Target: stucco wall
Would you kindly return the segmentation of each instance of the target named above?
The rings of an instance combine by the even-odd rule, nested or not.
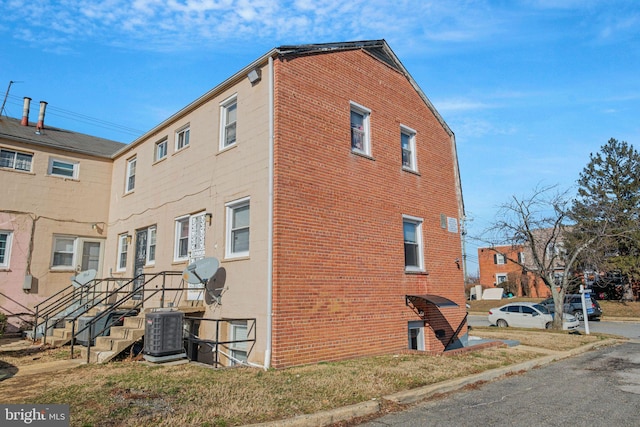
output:
[[[116,267],[118,234],[135,235],[136,230],[155,225],[157,229],[156,265],[145,267],[144,271],[149,274],[164,271],[184,271],[188,262],[174,262],[175,232],[175,218],[204,211],[212,215],[211,224],[206,226],[205,245],[206,257],[216,257],[227,274],[221,305],[206,305],[205,318],[258,318],[258,341],[251,354],[250,361],[262,364],[265,347],[265,328],[267,279],[268,183],[268,70],[262,72],[263,80],[253,86],[246,78],[215,94],[171,122],[115,159],[112,186],[109,237],[106,257],[105,270],[114,277],[133,277],[135,242],[134,237],[129,248],[126,272],[118,272]],[[246,197],[250,197],[250,257],[230,260],[225,258],[226,231],[225,204]],[[219,151],[220,120],[220,103],[237,93],[237,143],[230,148]],[[135,191],[125,194],[126,163],[133,155],[137,158]],[[188,123],[190,127],[190,141],[188,147],[176,152],[174,132]],[[168,137],[168,157],[158,162],[154,162],[155,143]],[[211,339],[213,332],[203,327],[200,332],[203,338]]]
[[[71,268],[52,268],[53,235],[65,235],[102,242],[106,236],[106,224],[109,207],[109,189],[112,164],[109,159],[102,159],[29,144],[16,144],[7,140],[0,140],[1,148],[33,154],[31,173],[1,168],[0,173],[2,200],[0,207],[0,230],[13,231],[10,263],[8,268],[0,270],[0,293],[0,306],[11,313],[27,313],[34,305],[70,284],[70,278],[75,272],[77,265]],[[63,178],[47,175],[50,157],[79,163],[78,179]],[[35,277],[31,291],[26,294],[22,289],[26,273]],[[22,320],[18,318],[12,325],[19,325]],[[100,224],[94,229],[91,224]]]

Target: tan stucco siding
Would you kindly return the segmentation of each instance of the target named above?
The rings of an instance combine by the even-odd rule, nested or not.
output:
[[[74,267],[52,268],[53,235],[58,235],[90,240],[104,243],[109,207],[109,193],[112,164],[111,160],[22,143],[18,144],[8,140],[0,140],[0,148],[33,154],[31,172],[22,172],[4,168],[0,169],[0,230],[12,232],[11,258],[9,267],[5,269],[0,268],[0,290],[6,297],[0,296],[0,306],[12,312],[27,312],[24,307],[19,307],[16,302],[29,308],[70,284],[70,278],[81,263],[80,256],[76,252]],[[78,163],[78,174],[76,179],[56,177],[48,174],[50,158]],[[22,287],[27,274],[34,277],[33,286],[29,293],[23,292]],[[101,227],[91,227],[98,223]],[[11,302],[7,297],[16,301]]]
[[[258,342],[250,356],[250,360],[261,364],[265,346],[265,320],[267,304],[268,168],[269,139],[268,134],[268,88],[266,79],[253,86],[245,79],[215,95],[191,111],[187,111],[115,159],[112,183],[110,225],[105,268],[115,276],[132,277],[134,267],[135,237],[130,244],[126,272],[116,272],[118,234],[135,235],[136,230],[153,225],[157,227],[156,265],[145,268],[145,273],[165,271],[183,271],[187,265],[186,261],[174,262],[175,234],[175,220],[179,217],[205,212],[212,215],[211,224],[205,226],[205,257],[216,257],[226,272],[226,282],[220,306],[207,305],[206,318],[259,318]],[[230,260],[225,258],[226,232],[226,204],[244,198],[250,199],[250,248],[248,257]],[[237,142],[231,147],[220,151],[220,104],[235,94],[237,98]],[[133,155],[137,158],[135,190],[128,194],[124,192],[127,162]],[[177,152],[175,148],[175,131],[189,125],[190,133],[189,146]],[[154,163],[155,144],[164,138],[168,139],[168,156],[164,159]],[[201,328],[201,335],[208,334],[207,339],[212,339],[211,332]],[[263,77],[269,72],[263,69]]]

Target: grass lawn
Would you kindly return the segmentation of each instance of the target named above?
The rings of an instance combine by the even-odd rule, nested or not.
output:
[[[431,356],[423,354],[403,354],[373,357],[268,371],[250,368],[214,369],[193,363],[172,366],[154,365],[126,360],[100,365],[84,365],[71,371],[9,378],[0,383],[1,403],[70,403],[71,426],[233,426],[287,418],[379,398],[391,393],[460,377],[536,358],[540,354],[516,348],[487,349],[450,356]],[[569,349],[604,338],[595,334],[588,336],[549,331],[505,331],[486,328],[483,336],[517,334],[521,343],[552,349]],[[69,355],[68,349],[45,349],[39,352],[20,350],[0,353],[0,367],[14,366],[52,360]]]

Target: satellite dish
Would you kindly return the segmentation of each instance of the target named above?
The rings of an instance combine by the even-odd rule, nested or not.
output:
[[[96,278],[98,272],[94,269],[90,269],[79,273],[75,276],[71,276],[72,284],[75,288],[83,287]]]
[[[219,267],[219,261],[215,258],[203,258],[190,264],[183,272],[183,277],[189,284],[199,284],[206,285],[209,280],[214,276]]]
[[[205,301],[208,305],[214,302],[220,303],[222,293],[225,288],[226,276],[226,268],[219,268],[216,272],[208,281],[205,287],[206,288]]]

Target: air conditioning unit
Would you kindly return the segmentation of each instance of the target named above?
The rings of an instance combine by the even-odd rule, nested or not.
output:
[[[153,362],[163,362],[187,357],[186,356],[183,341],[183,327],[184,313],[179,311],[158,311],[147,313],[145,317],[145,329],[144,348],[143,355],[146,360]]]

